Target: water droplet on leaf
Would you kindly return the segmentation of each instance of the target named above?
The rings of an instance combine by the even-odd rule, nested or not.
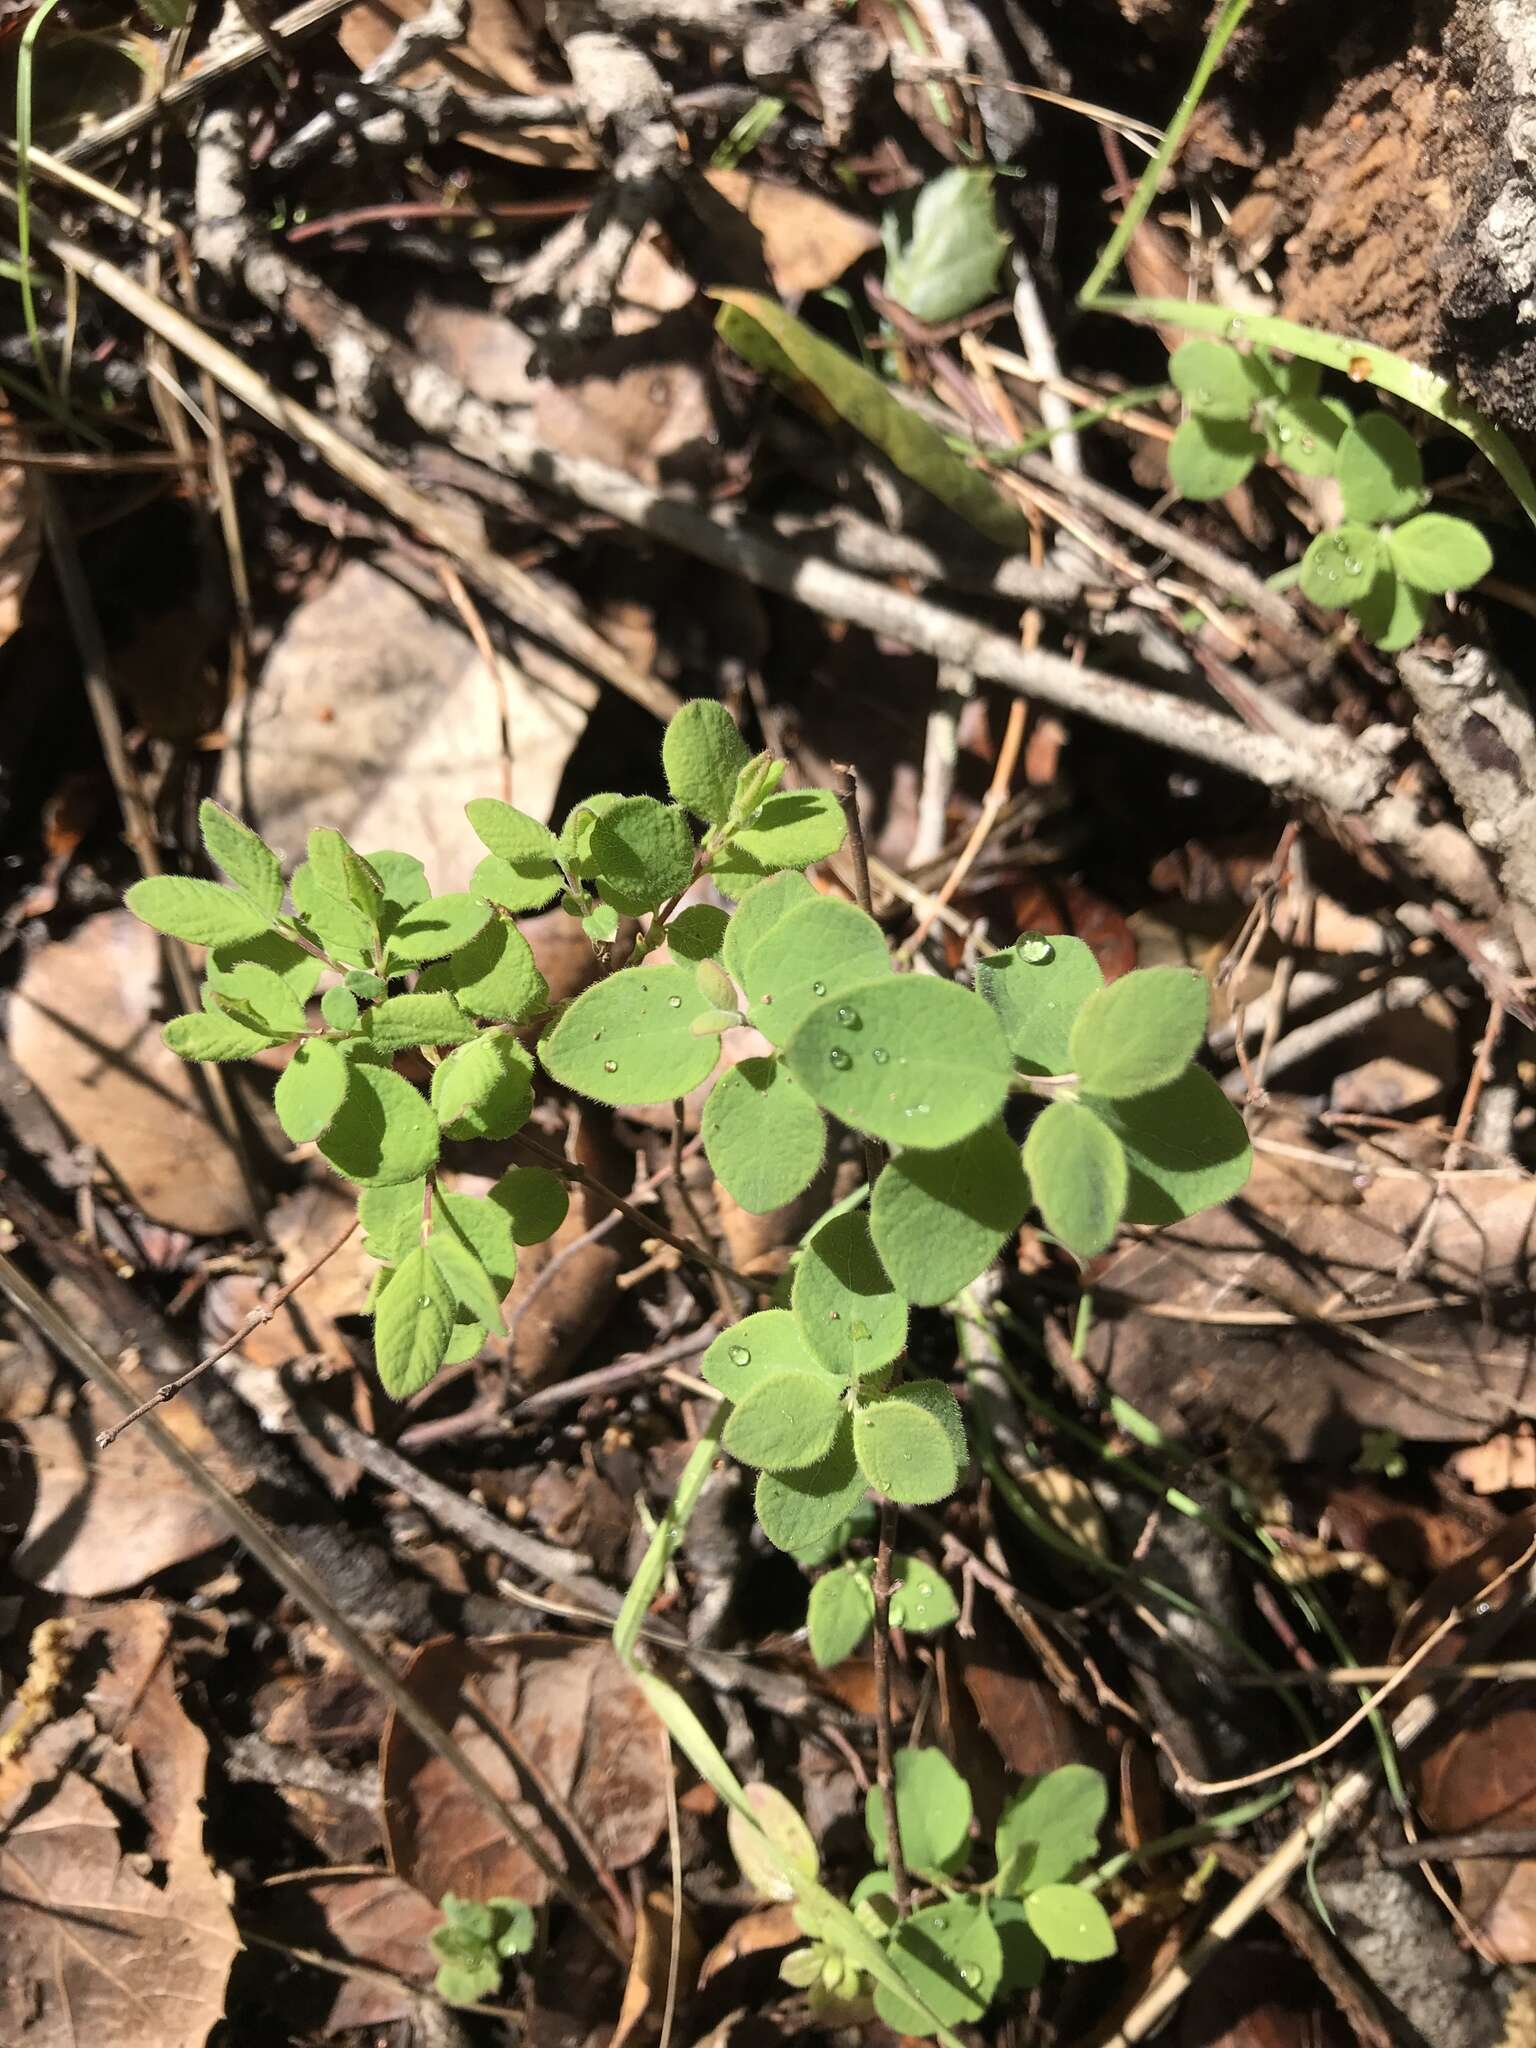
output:
[[[617,1071],[617,1061],[612,1059],[606,1059],[603,1063],[604,1072],[611,1074]]]
[[[682,1001],[681,995],[674,994],[668,998],[668,1007],[672,1009],[677,1009],[681,1007]]]
[[[852,1063],[851,1056],[846,1049],[840,1046],[835,1046],[830,1049],[829,1056],[829,1061],[832,1066],[840,1071],[845,1071],[849,1069]]]
[[[812,984],[812,993],[819,998],[825,996],[826,992],[826,986],[824,982],[820,980],[815,980]]]
[[[732,1363],[739,1367],[745,1367],[751,1363],[751,1354],[749,1348],[740,1344],[736,1344],[729,1347],[728,1355]]]
[[[1049,940],[1039,934],[1029,934],[1021,941],[1018,947],[1019,955],[1029,964],[1047,964],[1054,959],[1054,949]]]
[[[843,1026],[849,1028],[857,1028],[860,1022],[858,1014],[850,1005],[839,1005],[836,1014],[838,1022]]]
[[[889,1052],[883,1046],[872,1049],[871,1057],[875,1063],[883,1066],[889,1062]]]
[[[418,1308],[425,1309],[431,1305],[431,1298],[427,1295],[423,1294],[418,1296],[417,1301]]]

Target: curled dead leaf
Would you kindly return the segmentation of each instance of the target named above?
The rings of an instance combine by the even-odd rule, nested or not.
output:
[[[564,1868],[571,1821],[607,1871],[626,1869],[652,1850],[666,1824],[666,1779],[671,1766],[667,1738],[638,1685],[608,1645],[534,1634],[473,1643],[444,1637],[422,1646],[406,1669],[404,1682],[502,1794],[552,1863]],[[393,1869],[432,1901],[450,1890],[474,1900],[506,1895],[539,1905],[549,1896],[549,1882],[523,1848],[469,1794],[459,1777],[392,1714],[380,1749],[386,1840]]]

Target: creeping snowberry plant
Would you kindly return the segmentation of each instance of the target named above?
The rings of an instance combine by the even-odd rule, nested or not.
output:
[[[1107,1804],[1106,1780],[1093,1769],[1072,1763],[1017,1786],[1004,1805],[992,1840],[992,1874],[977,1873],[971,1789],[941,1750],[915,1747],[897,1752],[894,1771],[897,1818],[907,1869],[926,1901],[902,1918],[896,1909],[882,1800],[873,1787],[866,1798],[866,1825],[876,1865],[851,1892],[852,1911],[861,1928],[880,1944],[895,1976],[874,1979],[837,1919],[796,1911],[808,1943],[789,1952],[781,1966],[782,1979],[805,1992],[814,2018],[837,2025],[876,2017],[911,2038],[981,2020],[991,2005],[1037,1986],[1051,1961],[1093,1962],[1115,1953],[1112,1923],[1082,1870],[1094,1858]],[[817,1847],[803,1819],[774,1787],[756,1783],[746,1789],[755,1827],[738,1811],[729,1816],[730,1839],[744,1876],[763,1897],[780,1902],[797,1897],[785,1869],[814,1882],[820,1869]],[[765,1835],[777,1853],[764,1855]]]
[[[160,877],[134,885],[127,902],[156,930],[206,948],[204,1007],[165,1026],[166,1043],[187,1059],[238,1060],[290,1047],[273,1103],[282,1128],[357,1186],[366,1248],[380,1264],[371,1295],[381,1384],[402,1400],[500,1330],[521,1247],[550,1237],[566,1213],[562,1182],[544,1166],[516,1164],[483,1196],[454,1191],[439,1178],[458,1140],[509,1140],[531,1115],[537,1069],[558,1087],[615,1107],[675,1103],[717,1076],[702,1111],[702,1142],[717,1179],[746,1210],[769,1211],[806,1190],[824,1164],[832,1122],[888,1148],[873,1186],[829,1210],[802,1243],[785,1299],[746,1315],[712,1342],[701,1370],[730,1405],[724,1447],[756,1472],[756,1512],[771,1542],[798,1555],[821,1555],[871,1487],[896,1503],[934,1503],[954,1491],[968,1456],[959,1403],[940,1379],[901,1379],[911,1306],[947,1304],[992,1262],[1034,1202],[1049,1233],[1082,1259],[1106,1249],[1122,1223],[1162,1224],[1228,1198],[1246,1179],[1250,1155],[1241,1119],[1195,1060],[1206,1028],[1207,988],[1195,973],[1156,967],[1105,985],[1090,950],[1075,938],[1028,935],[979,964],[975,989],[919,972],[898,974],[879,923],[805,874],[843,845],[846,819],[830,791],[782,789],[783,763],[750,753],[723,706],[688,703],[666,729],[662,759],[674,802],[604,793],[579,804],[557,832],[498,800],[472,801],[468,817],[487,850],[466,891],[434,895],[419,860],[401,850],[358,854],[336,830],[316,829],[286,891],[277,853],[217,804],[200,814],[207,853],[229,881]],[[607,971],[574,1000],[555,1006],[516,918],[557,901],[590,935]],[[844,1601],[843,1634],[868,1588],[858,1572],[819,1599]],[[722,1067],[722,1042],[751,1028],[758,1047]],[[396,1066],[404,1053],[431,1074],[423,1087]]]
[[[1492,568],[1493,555],[1481,531],[1468,520],[1424,507],[1428,498],[1419,448],[1406,428],[1381,409],[1356,417],[1341,399],[1320,395],[1321,369],[1300,358],[1286,362],[1261,346],[1246,352],[1217,340],[1197,339],[1180,346],[1170,358],[1170,376],[1188,408],[1167,452],[1171,479],[1183,496],[1197,501],[1217,497],[1241,483],[1265,452],[1299,475],[1336,478],[1343,515],[1341,523],[1314,536],[1302,559],[1298,581],[1305,596],[1321,607],[1346,609],[1372,644],[1390,653],[1408,647],[1425,628],[1434,596],[1471,587]]]

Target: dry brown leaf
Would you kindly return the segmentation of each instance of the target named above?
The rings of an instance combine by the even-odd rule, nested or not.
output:
[[[804,1937],[792,1904],[772,1904],[748,1912],[735,1919],[724,1936],[709,1950],[700,1967],[698,1980],[701,1988],[719,1973],[742,1959],[768,1952],[785,1950],[799,1943]]]
[[[22,1070],[77,1141],[98,1153],[133,1201],[152,1220],[204,1236],[239,1228],[248,1212],[235,1155],[205,1117],[196,1074],[161,1043],[163,943],[131,913],[116,910],[91,917],[66,939],[45,946],[30,959],[18,986],[11,1015],[11,1051]]]
[[[208,1747],[177,1701],[165,1611],[153,1602],[133,1602],[79,1619],[74,1631],[81,1664],[97,1670],[89,1695],[97,1728],[108,1740],[96,1768],[114,1803],[76,1770],[60,1774],[44,1743],[25,1754],[35,1776],[30,1799],[9,1799],[10,1824],[0,1843],[0,2038],[54,2048],[199,2048],[223,2014],[224,1988],[238,1943],[225,1892],[205,1856],[201,1807]],[[150,1856],[124,1851],[114,1808],[118,1802],[144,1806]]]
[[[337,1328],[337,1318],[359,1315],[376,1266],[363,1250],[361,1234],[357,1232],[304,1285],[300,1293],[242,1340],[240,1355],[254,1365],[276,1369],[299,1358],[317,1356],[327,1364],[342,1367],[353,1364],[353,1355]],[[356,1198],[330,1182],[317,1182],[281,1199],[267,1215],[267,1233],[282,1255],[276,1282],[241,1273],[218,1276],[205,1291],[202,1335],[208,1349],[228,1339],[276,1287],[295,1278],[326,1245],[336,1241],[356,1214]]]
[[[545,94],[560,84],[541,76],[534,62],[536,44],[543,30],[544,4],[539,0],[470,0],[468,32],[463,40],[438,57],[402,74],[399,84],[419,87],[445,74],[462,90],[481,93]],[[493,136],[465,133],[462,139],[508,161],[569,169],[593,168],[597,163],[574,112],[572,121],[527,126]],[[427,0],[369,0],[345,13],[336,33],[345,52],[361,71],[390,45],[400,25],[422,14]]]
[[[1422,1273],[1405,1284],[1397,1279],[1398,1264],[1414,1238],[1434,1183],[1429,1173],[1384,1174],[1359,1187],[1351,1171],[1260,1153],[1250,1185],[1236,1202],[1123,1249],[1108,1261],[1097,1282],[1099,1314],[1086,1355],[1120,1395],[1170,1433],[1241,1432],[1296,1463],[1321,1455],[1349,1463],[1365,1429],[1393,1429],[1407,1439],[1468,1441],[1520,1415],[1536,1415],[1536,1338],[1521,1323],[1536,1217],[1528,1175],[1480,1172],[1455,1175],[1437,1208]]]
[[[283,1918],[297,1944],[314,1945],[309,1914],[319,1913],[330,1937],[326,1951],[402,1979],[398,1987],[371,1975],[342,1979],[325,2027],[330,2034],[385,2027],[409,2014],[414,2002],[412,1987],[428,1988],[437,1966],[429,1945],[430,1934],[441,1922],[440,1908],[398,1877],[383,1872],[350,1877],[322,1878],[299,1887],[284,1887],[271,1895]]]
[[[350,561],[324,592],[295,610],[269,655],[259,688],[251,694],[225,755],[225,796],[243,810],[242,791],[248,791],[250,820],[292,861],[301,857],[308,830],[320,823],[340,829],[362,850],[403,847],[423,858],[434,889],[461,889],[485,851],[463,815],[467,799],[502,794],[501,693],[466,634],[434,617],[401,585],[363,561]],[[583,730],[597,688],[569,671],[560,688],[536,685],[519,671],[503,668],[513,727],[512,801],[535,816],[547,816],[572,746]]]
[[[1448,1469],[1476,1493],[1481,1495],[1536,1488],[1536,1431],[1527,1423],[1516,1429],[1497,1434],[1486,1442],[1455,1453],[1447,1462]]]
[[[1176,2048],[1353,2048],[1354,2036],[1314,1973],[1297,1955],[1277,1942],[1244,1941],[1223,1955],[1220,1967],[1203,1971],[1182,2001]]]
[[[705,173],[707,183],[730,205],[742,213],[761,238],[763,255],[775,290],[783,297],[819,290],[836,281],[856,260],[881,245],[878,227],[812,192],[738,170],[712,169]]]
[[[0,646],[10,639],[21,623],[23,602],[41,554],[41,514],[32,470],[21,464],[0,464]]]
[[[637,2039],[653,2036],[658,2030],[666,2005],[673,1942],[674,1902],[670,1892],[651,1890],[636,1916],[635,1942],[619,2015],[609,2048],[625,2048]],[[678,1939],[677,1999],[683,2000],[692,1994],[698,1975],[700,1943],[685,1901]]]
[[[1419,1774],[1418,1804],[1427,1829],[1436,1834],[1469,1834],[1484,1829],[1529,1828],[1536,1824],[1536,1689],[1527,1684],[1492,1689],[1473,1705],[1462,1723],[1425,1758]],[[1501,1961],[1512,1964],[1536,1963],[1536,1858],[1480,1857],[1455,1862],[1462,1911],[1479,1936]]]
[[[564,1866],[563,1828],[545,1818],[546,1797],[573,1815],[607,1869],[623,1870],[650,1852],[666,1824],[666,1775],[671,1767],[666,1735],[640,1688],[606,1643],[579,1644],[540,1634],[473,1643],[444,1637],[426,1645],[411,1659],[404,1681],[506,1799],[555,1866]],[[520,1845],[470,1797],[457,1775],[392,1714],[380,1749],[386,1837],[393,1869],[433,1901],[449,1890],[474,1899],[511,1895],[537,1905],[549,1897],[549,1882]]]
[[[73,1417],[44,1416],[21,1424],[34,1472],[35,1500],[22,1540],[10,1561],[10,1571],[25,1582],[55,1593],[91,1598],[126,1590],[229,1540],[229,1527],[207,1500],[158,1450],[145,1431],[129,1431],[105,1452],[95,1448],[95,1433],[121,1417],[119,1406],[87,1390]],[[181,1401],[161,1411],[163,1421],[225,1484],[240,1484],[226,1458],[193,1409]]]

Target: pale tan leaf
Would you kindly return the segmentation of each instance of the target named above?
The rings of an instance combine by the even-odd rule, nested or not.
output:
[[[206,1119],[194,1071],[161,1043],[163,942],[128,911],[113,911],[90,917],[69,936],[36,952],[21,977],[11,1015],[11,1051],[22,1070],[77,1142],[97,1152],[139,1208],[152,1220],[206,1236],[240,1227],[248,1213],[234,1153]]]
[[[728,204],[744,214],[761,239],[763,256],[776,291],[784,297],[821,289],[837,280],[857,260],[881,244],[877,226],[809,191],[737,170],[712,169],[706,173],[707,182]]]

